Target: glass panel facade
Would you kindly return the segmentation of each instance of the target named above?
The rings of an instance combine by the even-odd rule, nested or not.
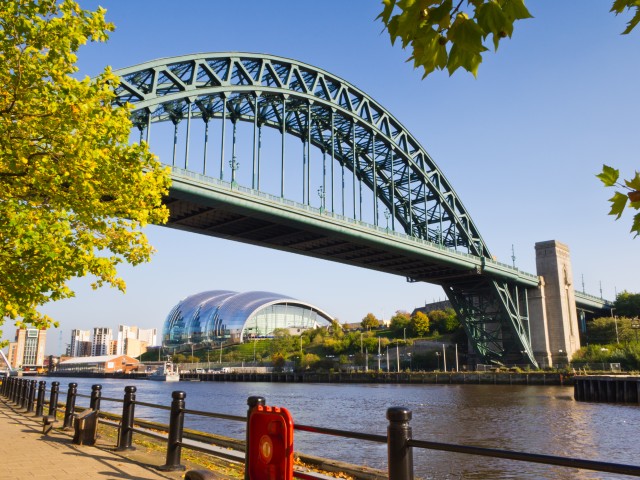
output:
[[[163,328],[163,346],[168,347],[184,345],[191,343],[241,342],[256,336],[264,338],[273,336],[273,330],[281,328],[303,330],[330,323],[331,317],[317,307],[282,295],[269,292],[250,292],[240,293],[228,291],[209,291],[193,295],[183,300],[170,311]]]

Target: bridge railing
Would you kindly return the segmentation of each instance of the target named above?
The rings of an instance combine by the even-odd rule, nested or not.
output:
[[[76,384],[70,383],[65,406],[65,427],[68,419],[75,414],[75,396],[91,399],[89,408],[98,411],[103,400],[122,404],[122,414],[120,423],[105,421],[118,428],[118,450],[132,449],[132,434],[136,433],[165,441],[167,445],[166,462],[160,470],[182,470],[186,468],[181,463],[181,449],[186,448],[235,461],[244,461],[246,467],[249,454],[246,448],[244,454],[214,447],[203,443],[191,442],[184,438],[183,429],[185,414],[247,423],[247,446],[249,437],[248,422],[252,409],[265,404],[264,397],[249,397],[247,417],[187,409],[185,391],[173,391],[171,407],[136,400],[136,386],[126,386],[123,399],[101,397],[101,385],[94,385],[90,395],[78,394],[75,388]],[[416,449],[432,450],[556,466],[640,477],[640,466],[513,451],[414,439],[410,423],[413,413],[405,407],[392,407],[387,409],[387,434],[383,435],[298,424],[294,426],[294,430],[383,444],[387,444],[388,478],[394,480],[414,480],[413,456]],[[17,408],[25,408],[25,403],[32,401],[31,381],[16,377],[4,378],[0,393],[8,402],[13,402]],[[170,412],[167,436],[136,425],[145,423],[134,416],[136,405]],[[52,382],[49,410],[56,416],[59,382]],[[294,478],[309,479],[325,478],[306,472],[294,471]],[[45,396],[39,394],[36,416],[42,415],[41,399]],[[40,381],[42,393],[45,382]],[[158,430],[158,425],[154,423],[154,429]],[[249,479],[247,472],[244,477]]]

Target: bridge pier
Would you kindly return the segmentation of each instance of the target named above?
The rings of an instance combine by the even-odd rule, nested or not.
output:
[[[530,289],[529,302],[531,325],[531,340],[535,356],[541,367],[562,364],[567,364],[575,352],[580,348],[580,344],[573,276],[568,246],[555,240],[535,243],[537,275],[543,278],[540,285],[537,289]]]

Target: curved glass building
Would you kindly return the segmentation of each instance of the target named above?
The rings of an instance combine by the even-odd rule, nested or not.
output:
[[[272,336],[275,329],[286,329],[298,333],[303,330],[330,324],[332,318],[327,313],[308,303],[275,293],[258,291],[241,293],[223,290],[214,290],[191,295],[178,303],[169,313],[163,327],[163,346],[172,347],[192,343],[218,343],[222,342],[239,343],[256,337],[263,338]]]

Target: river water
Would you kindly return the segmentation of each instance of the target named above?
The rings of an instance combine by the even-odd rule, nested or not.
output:
[[[71,381],[79,383],[78,392],[89,395],[91,384],[100,383],[103,387],[103,397],[122,398],[125,385],[136,385],[138,401],[170,405],[172,390],[186,391],[186,408],[242,416],[246,415],[248,397],[254,395],[264,396],[268,405],[285,407],[291,412],[294,423],[386,435],[386,409],[393,406],[408,407],[414,415],[411,423],[414,439],[452,443],[638,465],[640,461],[640,406],[574,402],[572,387],[544,386],[456,385],[388,385],[253,383],[231,382],[188,382],[172,383],[107,379],[57,378],[48,377],[47,388],[54,379],[60,381],[63,393]],[[414,449],[415,478],[432,479],[600,479],[629,478],[617,475],[442,452]],[[386,470],[386,445],[296,431],[294,445],[296,451]],[[245,425],[241,423],[186,415],[184,427],[244,439]],[[168,423],[168,412],[137,406],[136,417]],[[121,413],[121,404],[102,401],[101,410]],[[88,406],[88,399],[79,398],[78,405]]]

